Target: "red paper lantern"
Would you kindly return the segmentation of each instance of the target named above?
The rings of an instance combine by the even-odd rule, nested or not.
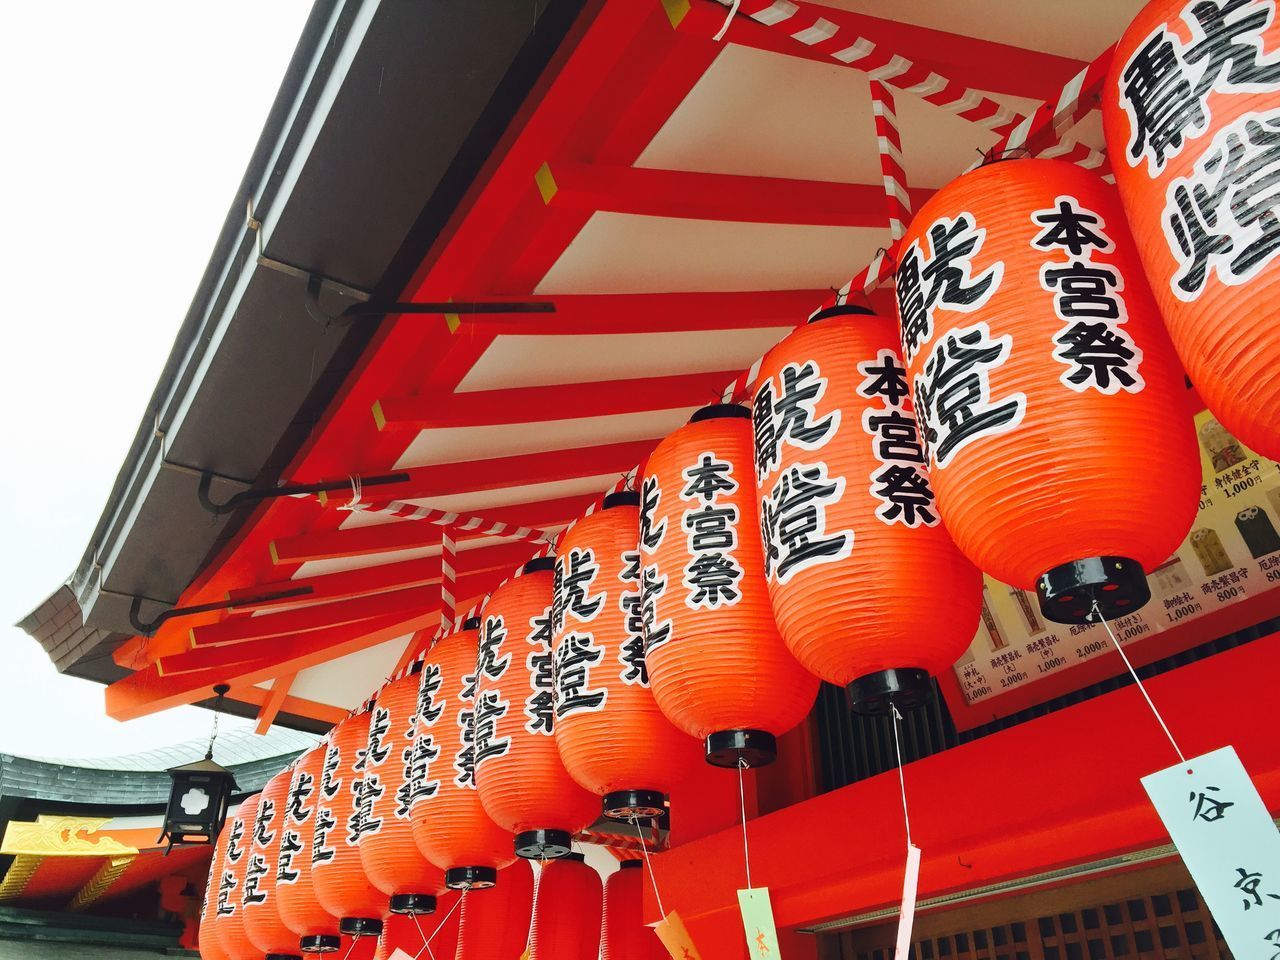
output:
[[[536,880],[533,912],[529,935],[529,960],[599,960],[600,954],[603,891],[600,875],[584,862],[582,854],[572,854],[567,857],[543,864]]]
[[[722,403],[699,410],[688,423],[662,441],[646,463],[641,486],[640,541],[647,663],[655,699],[666,716],[684,732],[705,740],[706,760],[718,766],[763,765],[776,757],[776,738],[806,717],[819,684],[788,652],[775,624],[765,577],[758,507],[752,480],[752,433],[749,409]]]
[[[491,821],[481,803],[475,782],[474,735],[475,674],[479,642],[478,617],[465,621],[463,631],[437,641],[424,659],[420,680],[415,756],[421,758],[412,772],[410,818],[414,839],[423,855],[445,872],[446,884],[451,889],[479,888],[496,883],[498,868],[512,862],[511,835]]]
[[[230,960],[218,941],[215,928],[215,920],[218,901],[219,889],[224,864],[225,844],[227,833],[225,827],[215,838],[211,859],[197,937],[198,949],[203,960]]]
[[[373,708],[373,704],[339,723],[332,732],[322,769],[311,859],[314,884],[318,901],[327,911],[340,919],[340,933],[354,937],[376,937],[381,931],[382,916],[389,910],[388,897],[371,884],[365,873],[358,847],[359,841],[368,831],[372,820],[371,795],[365,793],[363,776]]]
[[[277,894],[277,864],[293,770],[288,768],[271,779],[263,790],[252,826],[249,856],[241,898],[245,931],[249,939],[259,951],[274,958],[296,956],[299,952],[298,936],[284,923],[280,915]]]
[[[422,855],[413,839],[413,832],[409,817],[413,798],[414,766],[429,763],[429,756],[414,757],[420,663],[411,673],[383,687],[371,716],[363,776],[365,797],[370,813],[358,846],[367,880],[388,897],[391,913],[431,913],[436,907],[436,894],[444,890],[444,873]]]
[[[1274,320],[1276,295],[1280,290],[1280,243],[1275,226],[1273,142],[1280,127],[1280,29],[1273,3],[1255,2],[1225,13],[1224,4],[1185,0],[1155,0],[1138,15],[1119,41],[1103,93],[1103,121],[1112,168],[1155,298],[1185,368],[1203,400],[1230,432],[1265,457],[1280,458],[1280,326]]]
[[[261,960],[262,954],[248,938],[244,924],[244,914],[241,901],[247,867],[249,863],[252,826],[260,794],[254,794],[244,800],[226,822],[227,843],[214,920],[215,937],[229,960]]]
[[[652,697],[645,660],[638,538],[639,494],[623,491],[606,497],[601,510],[578,521],[563,535],[556,560],[553,620],[557,683],[556,694],[555,739],[565,767],[578,784],[601,797],[604,815],[617,819],[652,818],[664,813],[664,797],[696,761],[696,741],[667,721]]]
[[[498,885],[487,889],[469,890],[462,899],[456,960],[520,960],[528,944],[534,888],[534,877],[530,863],[519,861],[500,871]]]
[[[620,862],[619,870],[609,876],[605,882],[601,953],[601,960],[666,960],[667,954],[655,932],[643,923],[643,863],[640,859]]]
[[[919,211],[904,238],[896,284],[903,347],[941,515],[960,549],[983,570],[1013,587],[1037,589],[1046,618],[1061,622],[1084,622],[1096,604],[1108,619],[1137,610],[1150,596],[1144,574],[1165,561],[1187,534],[1198,506],[1201,467],[1180,369],[1147,287],[1115,191],[1095,174],[1059,160],[1010,160],[981,167],[939,190]],[[1153,509],[1150,486],[1135,471],[1135,456],[1159,465],[1160,503]]]
[[[515,834],[516,855],[533,859],[553,859],[570,853],[572,837],[595,820],[600,802],[574,782],[563,764],[553,735],[555,700],[552,659],[553,558],[538,558],[526,564],[522,573],[495,590],[486,605],[476,672],[475,757],[478,792],[487,813],[497,824]]]
[[[951,667],[965,652],[977,628],[981,602],[981,575],[956,547],[941,523],[929,482],[898,343],[897,324],[855,307],[837,308],[791,334],[764,356],[757,381],[753,412],[756,480],[766,540],[765,568],[775,618],[787,647],[805,668],[830,683],[848,686],[852,706],[861,712],[884,712],[892,702],[905,707],[921,702],[932,692],[931,676]]]
[[[276,891],[281,920],[298,936],[300,949],[305,953],[335,952],[342,946],[338,931],[338,919],[327,911],[317,900],[312,871],[311,854],[322,773],[328,745],[323,742],[305,753],[297,760],[291,779],[276,867]]]

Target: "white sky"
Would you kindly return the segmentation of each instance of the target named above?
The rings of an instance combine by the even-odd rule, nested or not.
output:
[[[110,756],[208,734],[211,714],[189,707],[122,724],[105,717],[101,685],[58,675],[40,646],[12,625],[42,602],[74,570],[88,543],[225,218],[311,6],[311,0],[116,0],[10,4],[0,40],[0,291],[0,745],[0,751],[53,756]]]

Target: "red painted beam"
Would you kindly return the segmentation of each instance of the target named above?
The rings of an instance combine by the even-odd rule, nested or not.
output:
[[[1057,55],[808,2],[806,8],[819,11],[825,19],[915,63],[960,84],[983,91],[1041,100],[1058,97],[1064,83],[1085,66],[1084,62]],[[724,41],[795,57],[809,59],[829,65],[838,63],[820,51],[814,51],[785,32],[739,15],[729,28]],[[711,36],[724,24],[726,8],[714,0],[689,0],[689,10],[677,29],[689,38]]]
[[[341,708],[311,700],[286,694],[279,712],[292,714],[335,725],[347,716],[347,711]],[[235,684],[228,695],[232,699],[262,707],[270,697],[270,692],[260,687]]]
[[[283,589],[293,584],[312,587],[312,593],[289,601],[279,601],[280,609],[289,609],[437,583],[441,581],[441,559],[437,556],[385,564],[309,578],[277,581],[233,590],[231,594]],[[494,569],[511,567],[520,560],[515,550],[491,555],[476,561],[476,565],[460,576],[459,581],[464,583]],[[483,555],[485,549],[479,548],[461,555]],[[524,556],[533,548],[526,546]]]
[[[857,184],[566,162],[551,162],[544,168],[539,180],[547,206],[590,212],[598,211],[670,218],[760,223],[846,226],[882,229],[885,225],[883,184]],[[910,190],[913,209],[917,209],[935,192],[931,189]]]
[[[255,733],[259,735],[266,735],[279,713],[287,697],[288,692],[297,675],[295,671],[277,677],[273,682],[269,695],[260,706],[255,727]]]
[[[700,406],[718,400],[723,389],[740,371],[732,370],[663,377],[641,378],[455,393],[445,398],[417,396],[383,399],[373,406],[374,419],[379,429],[429,429],[539,423],[549,421],[608,416]]]

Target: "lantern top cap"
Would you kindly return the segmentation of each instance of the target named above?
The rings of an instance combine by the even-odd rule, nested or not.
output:
[[[608,494],[603,500],[601,509],[606,510],[623,506],[639,507],[640,503],[640,496],[638,491],[630,490],[625,490]]]
[[[832,317],[853,315],[862,316],[875,316],[875,311],[868,306],[857,304],[843,304],[819,311],[809,318],[808,323],[813,324]]]
[[[539,572],[546,572],[555,570],[555,557],[536,557],[526,562],[523,567],[523,574],[529,574]]]
[[[225,776],[231,778],[234,784],[234,775],[232,771],[216,762],[209,756],[193,762],[170,768],[166,771],[171,774],[186,773],[204,773]]]
[[[691,424],[709,420],[734,418],[743,419],[751,419],[751,410],[741,404],[729,403],[716,403],[704,407],[694,412],[689,421]]]

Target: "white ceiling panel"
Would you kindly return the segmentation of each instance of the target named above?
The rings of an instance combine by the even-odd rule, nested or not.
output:
[[[355,708],[379,689],[384,679],[393,671],[412,635],[405,635],[364,650],[301,671],[290,686],[290,695],[348,709]]]

